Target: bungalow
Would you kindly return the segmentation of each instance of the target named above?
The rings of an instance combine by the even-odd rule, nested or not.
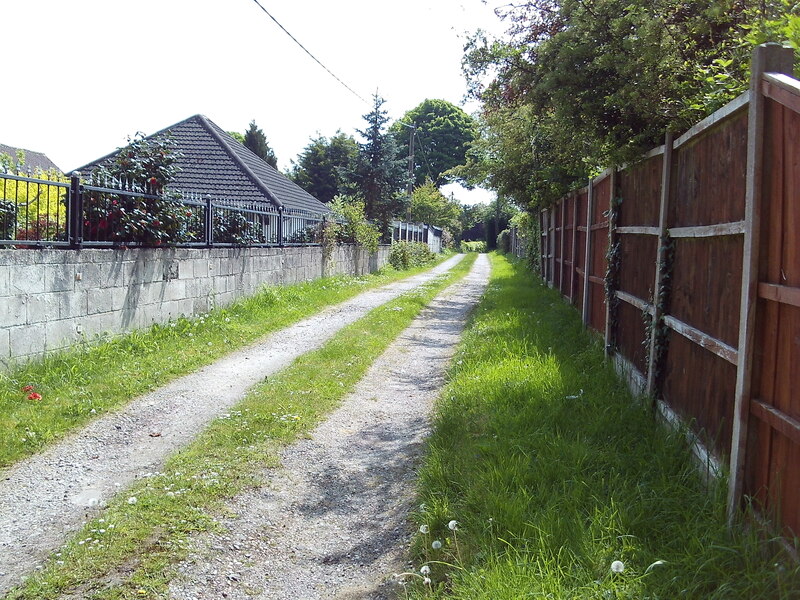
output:
[[[233,204],[267,203],[296,214],[329,214],[331,209],[301,188],[236,140],[212,121],[203,115],[195,115],[151,135],[147,139],[169,136],[180,155],[175,163],[178,170],[171,187],[186,193],[207,196]],[[114,158],[116,151],[75,170],[85,174],[92,172],[98,166]]]

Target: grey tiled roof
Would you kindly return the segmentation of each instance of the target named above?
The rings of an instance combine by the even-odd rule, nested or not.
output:
[[[329,213],[331,209],[291,181],[203,115],[196,115],[146,137],[151,138],[167,135],[174,141],[176,148],[183,156],[175,162],[179,169],[171,186],[178,190],[212,196],[213,198],[234,201],[265,202],[291,209],[320,213]],[[116,151],[76,170],[86,174],[115,156]]]
[[[25,160],[21,170],[35,172],[39,170],[43,171],[54,170],[61,173],[61,169],[51,160],[45,154],[25,149],[21,149],[3,144],[0,144],[0,154],[7,154],[13,158],[15,165],[17,160],[17,151],[22,150],[25,155]]]

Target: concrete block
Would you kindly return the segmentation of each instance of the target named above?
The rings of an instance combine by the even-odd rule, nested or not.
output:
[[[163,281],[163,263],[158,260],[153,260],[147,261],[142,257],[138,257],[135,261],[126,263],[123,268],[124,276],[124,285],[131,285]]]
[[[192,260],[192,269],[194,278],[205,278],[209,277],[210,265],[210,261],[206,258],[201,258]]]
[[[8,367],[10,364],[11,356],[10,337],[10,333],[9,329],[0,329],[0,367]]]
[[[54,264],[43,265],[45,280],[45,287],[48,292],[70,291],[74,289],[75,285],[75,266],[71,264],[66,264],[60,265]]]
[[[190,259],[182,258],[179,265],[178,278],[182,280],[191,279],[195,277],[194,270],[194,266],[196,261]]]
[[[57,298],[58,306],[58,319],[64,319],[78,317],[82,317],[86,315],[88,311],[88,291],[84,290],[76,290],[69,292],[59,292],[53,295]]]
[[[86,314],[91,315],[107,312],[114,310],[113,292],[113,288],[95,288],[86,291],[87,299],[87,309]]]
[[[10,293],[16,295],[44,293],[46,291],[44,270],[44,266],[39,264],[16,264],[11,266],[10,273]]]
[[[57,293],[47,293],[45,294],[36,294],[27,297],[25,302],[26,306],[26,324],[42,323],[59,319],[59,301]]]
[[[22,294],[17,296],[12,296],[0,297],[0,329],[16,326],[23,325],[27,322],[26,311],[27,297]]]
[[[164,293],[163,300],[168,302],[170,301],[181,300],[187,298],[186,281],[177,279],[164,283]]]
[[[9,328],[10,342],[9,341],[11,356],[16,358],[42,354],[45,350],[45,342],[46,336],[44,323],[39,324],[18,326]]]
[[[45,324],[45,350],[50,351],[71,346],[83,337],[78,331],[79,319],[61,319],[59,320],[51,321]]]
[[[130,329],[127,324],[131,322],[130,316],[123,313],[106,312],[108,313],[98,313],[80,320],[76,325],[78,332],[91,339],[106,333],[116,334]]]
[[[10,295],[10,276],[11,268],[7,265],[0,265],[0,297]],[[0,253],[2,253],[1,249]]]

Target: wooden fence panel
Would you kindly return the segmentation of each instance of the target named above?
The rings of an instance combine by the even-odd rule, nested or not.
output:
[[[575,269],[576,283],[573,305],[574,304],[580,314],[583,314],[584,297],[583,292],[583,285],[586,268],[586,229],[588,201],[588,190],[585,188],[578,191],[576,195],[576,212],[577,216],[576,243],[576,265]]]
[[[756,321],[756,349],[753,370],[753,380],[749,410],[751,419],[745,467],[744,492],[755,498],[762,510],[781,524],[787,536],[800,535],[800,396],[795,392],[797,374],[800,368],[800,222],[800,113],[769,98],[764,107],[765,144],[764,151],[764,195],[761,212],[762,232],[770,233],[761,237],[759,296]]]
[[[741,223],[744,216],[747,154],[747,111],[737,111],[694,136],[675,145],[667,223],[674,250],[669,308],[665,321],[671,329],[666,359],[662,397],[669,406],[693,425],[694,429],[717,456],[724,456],[730,447],[737,373],[736,367],[741,294],[744,229]]]
[[[709,449],[717,456],[725,456],[730,444],[736,381],[736,365],[708,351],[679,333],[670,330],[667,341],[668,351],[666,355],[663,396],[673,410],[685,419]]]
[[[591,267],[589,279],[589,326],[596,331],[605,333],[606,309],[606,303],[604,283],[607,267],[608,231],[608,216],[612,194],[610,174],[606,174],[595,180],[593,187],[593,207],[592,222]]]
[[[628,168],[620,173],[619,189],[622,200],[618,224],[620,228],[632,226],[644,226],[657,227],[659,223],[659,208],[661,189],[663,158],[663,152],[650,157]]]
[[[747,142],[747,111],[741,111],[729,120],[698,136],[693,137],[675,150],[674,160],[673,190],[670,204],[668,221],[671,227],[684,227],[727,223],[741,221],[744,217],[744,199],[746,180]]]
[[[563,200],[555,205],[552,210],[554,221],[553,251],[555,257],[553,263],[554,267],[553,274],[553,287],[561,291],[561,286],[563,239],[562,220],[563,212]]]
[[[736,349],[738,341],[743,249],[743,240],[741,235],[704,238],[683,238],[674,240],[675,245],[670,308],[670,314],[679,320]]]

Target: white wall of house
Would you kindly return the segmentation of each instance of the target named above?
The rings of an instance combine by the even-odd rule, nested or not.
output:
[[[356,246],[339,246],[329,260],[324,260],[321,247],[176,249],[86,249],[80,250],[0,249],[0,368],[7,368],[15,362],[23,362],[106,333],[118,334],[185,316],[200,314],[255,293],[262,285],[294,283],[337,274],[366,274],[386,265],[389,247],[381,247],[373,256]]]

